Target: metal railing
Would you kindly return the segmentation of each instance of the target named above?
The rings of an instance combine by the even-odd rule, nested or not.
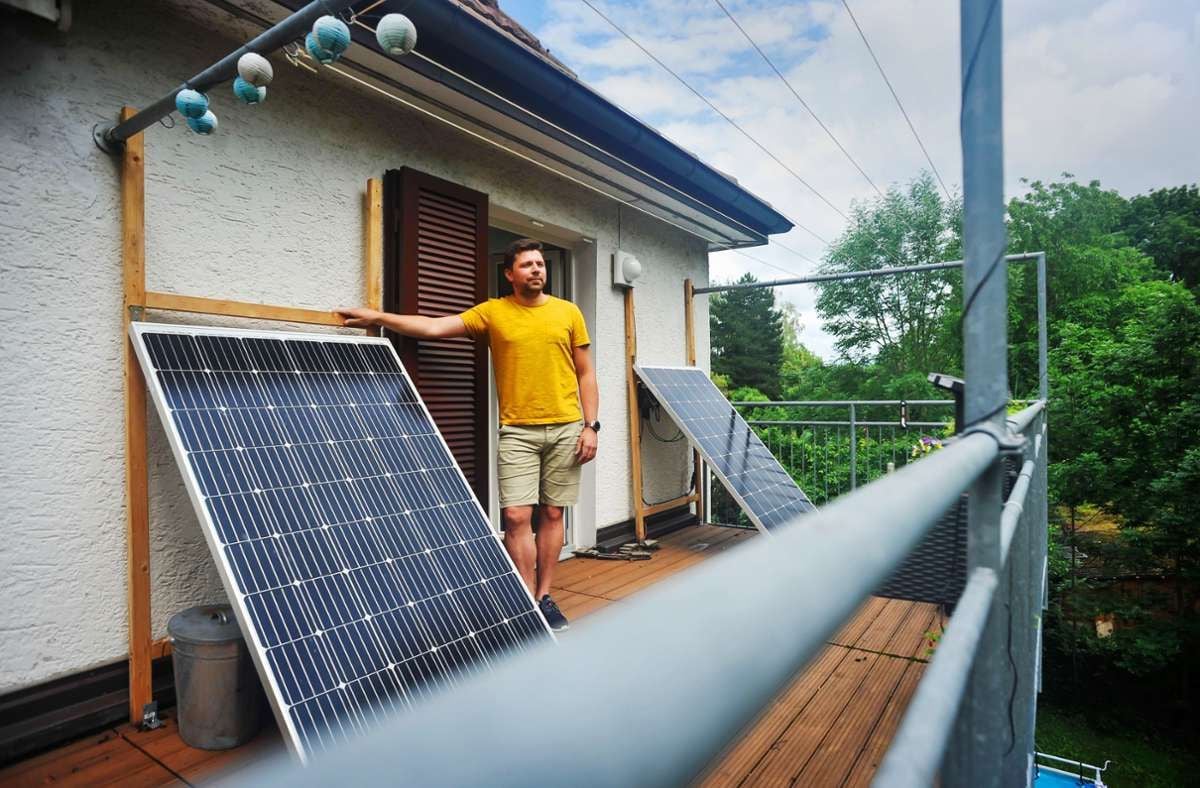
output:
[[[734,402],[769,450],[814,503],[819,506],[910,463],[922,437],[945,438],[952,423],[954,400],[824,400],[820,401],[754,401]],[[751,528],[732,497],[720,486],[707,479],[705,522]]]
[[[275,763],[247,776],[249,782],[285,781],[296,785],[325,785],[353,774],[356,781],[389,780],[401,773],[406,783],[424,785],[525,785],[533,774],[543,784],[681,785],[695,778],[759,713],[906,557],[962,492],[997,465],[1006,436],[976,430],[923,459],[845,495],[768,538],[759,538],[636,595],[618,608],[600,612],[558,643],[531,651],[465,683],[301,769],[280,775]],[[1044,521],[1045,433],[1040,401],[1013,419],[1009,427],[1042,437],[1028,442],[1026,473],[1007,505],[1004,524],[994,519],[989,527],[1007,532],[1007,562],[999,570],[977,567],[924,680],[886,760],[878,785],[929,785],[923,775],[964,742],[948,732],[960,702],[980,702],[993,707],[998,737],[1013,729],[1031,741],[1033,639],[1015,634],[1041,611],[1040,585],[1030,582],[1030,569],[1044,566],[1044,539],[1036,540],[1036,525]],[[1010,685],[999,683],[996,692],[978,695],[965,674],[977,662],[980,639],[995,624],[1009,629],[1020,678],[1010,707]],[[627,691],[596,679],[617,664],[642,664],[641,655],[668,669],[652,668]],[[990,620],[992,609],[1012,610],[1012,627],[1007,617]],[[638,746],[639,732],[652,736],[653,746]],[[754,653],[754,670],[746,670],[746,653]]]

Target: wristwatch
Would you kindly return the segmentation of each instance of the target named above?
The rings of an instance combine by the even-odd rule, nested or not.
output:
[[[585,427],[590,427],[593,431],[598,433],[601,428],[601,424],[598,420],[590,423],[585,423]]]

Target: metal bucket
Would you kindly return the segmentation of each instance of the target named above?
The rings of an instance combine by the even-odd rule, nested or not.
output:
[[[168,623],[168,632],[173,642],[173,661],[179,735],[191,747],[208,750],[229,749],[249,741],[261,728],[265,699],[258,676],[230,605],[210,605],[190,608],[174,615]]]

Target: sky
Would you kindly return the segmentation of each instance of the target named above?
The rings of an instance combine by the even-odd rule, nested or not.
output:
[[[649,0],[642,2],[589,1],[820,193],[823,200],[644,54],[582,0],[499,0],[502,7],[595,90],[727,174],[802,227],[776,239],[792,251],[775,244],[746,251],[759,261],[729,251],[710,256],[712,280],[730,280],[746,272],[768,279],[812,273],[828,246],[843,231],[850,206],[877,194],[714,0]],[[1023,179],[1049,181],[1070,173],[1083,182],[1095,180],[1126,195],[1200,181],[1200,0],[1009,0],[1004,3],[1004,111],[1006,199],[1024,193]],[[758,2],[722,0],[723,4],[879,189],[904,185],[929,166],[841,0]],[[959,138],[959,4],[953,0],[847,0],[949,191],[960,194],[962,178]],[[792,286],[776,291],[800,313],[802,343],[826,359],[836,358],[832,338],[822,332],[811,286]]]

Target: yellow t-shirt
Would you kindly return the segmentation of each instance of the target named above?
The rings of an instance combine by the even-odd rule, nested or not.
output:
[[[479,304],[460,315],[471,336],[477,339],[487,338],[491,350],[495,372],[500,422],[504,425],[556,424],[580,420],[582,416],[578,398],[578,382],[573,357],[573,348],[589,345],[590,340],[582,314],[574,303],[551,296],[543,303],[533,307],[521,305],[512,295]]]

